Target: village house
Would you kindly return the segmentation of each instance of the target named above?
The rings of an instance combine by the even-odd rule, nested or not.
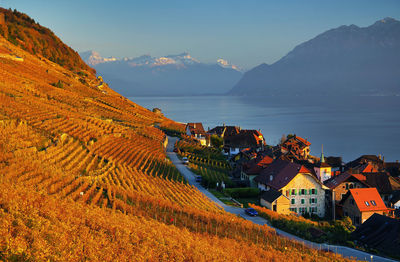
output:
[[[278,159],[273,162],[265,169],[261,171],[260,175],[253,180],[258,183],[258,188],[263,191],[275,190],[290,200],[289,210],[298,214],[306,214],[306,213],[318,215],[320,217],[324,217],[325,213],[325,189],[327,189],[311,171],[302,165],[288,161]],[[267,207],[272,206],[273,208],[273,203],[269,202],[271,198],[260,201]],[[277,206],[275,210],[281,210],[281,207]],[[279,200],[274,204],[279,206]],[[286,202],[282,199],[283,204]]]
[[[344,197],[340,203],[343,207],[343,215],[351,218],[353,225],[358,226],[365,222],[365,221],[375,213],[382,214],[380,215],[388,214],[390,210],[386,206],[379,194],[376,188],[352,188],[354,189],[349,189],[349,191]]]
[[[349,172],[358,174],[361,173],[366,173],[377,172],[383,170],[384,166],[384,161],[383,161],[381,156],[371,155],[362,155],[362,156],[348,163],[344,166],[344,170]]]
[[[328,211],[329,215],[333,216],[333,208],[335,205],[335,218],[343,216],[343,212],[342,207],[339,203],[347,193],[348,193],[349,189],[358,188],[366,188],[370,187],[366,182],[366,176],[359,174],[352,174],[345,172],[331,178],[325,181],[324,185],[330,189],[326,191],[326,210]]]
[[[389,202],[389,207],[394,209],[396,217],[399,217],[400,213],[400,191],[395,191],[397,192],[394,192]]]
[[[223,138],[226,136],[233,136],[239,134],[240,130],[240,127],[234,126],[225,126],[225,124],[222,125],[224,126],[217,126],[214,128],[206,132],[210,135],[216,135],[219,137]]]
[[[242,149],[250,148],[259,151],[263,150],[266,144],[264,137],[260,131],[254,130],[241,130],[238,134],[230,136],[224,136],[224,151],[230,156],[238,154]]]
[[[258,176],[263,169],[264,169],[273,162],[273,160],[270,156],[261,154],[257,156],[257,157],[250,160],[245,163],[242,164],[241,173],[241,180],[244,181],[249,181],[247,182],[250,187],[257,187],[257,183],[253,179]]]
[[[357,244],[366,246],[369,248],[394,256],[400,257],[400,220],[381,215],[375,213],[370,217],[351,234],[352,238],[357,242]]]
[[[288,136],[287,139],[277,146],[276,146],[274,154],[276,157],[280,157],[281,159],[296,160],[294,161],[301,160],[308,160],[308,159],[310,155],[310,147],[311,143],[305,139],[295,135],[291,136]]]
[[[273,189],[269,189],[271,190],[265,191],[261,194],[260,200],[260,204],[265,207],[271,210],[281,214],[289,214],[291,213],[290,206],[290,199],[286,196],[284,195],[280,192]]]
[[[395,177],[400,178],[400,164],[398,160],[395,162],[385,162],[384,165],[385,170],[393,177]]]
[[[375,187],[378,191],[384,202],[387,206],[389,206],[389,202],[392,197],[396,191],[400,191],[400,182],[395,179],[385,172],[379,172],[375,173],[364,173],[364,174],[366,178],[366,183],[372,187]]]
[[[186,135],[193,137],[195,139],[200,142],[201,145],[210,146],[210,142],[203,127],[202,123],[187,123],[186,128]]]

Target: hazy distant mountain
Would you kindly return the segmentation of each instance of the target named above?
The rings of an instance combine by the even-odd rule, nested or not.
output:
[[[299,45],[277,62],[271,65],[262,64],[245,73],[241,80],[234,86],[230,93],[236,95],[278,95],[341,94],[384,95],[400,94],[400,22],[391,18],[385,18],[368,27],[362,28],[354,25],[342,26],[325,32],[310,40]]]
[[[98,75],[102,75],[106,82],[116,91],[126,96],[151,95],[187,95],[210,94],[222,94],[228,92],[231,88],[241,77],[242,73],[237,66],[229,64],[226,60],[220,59],[214,64],[210,64],[202,63],[191,56],[187,53],[157,57],[146,55],[134,58],[129,58],[117,59],[113,57],[109,58],[103,58],[97,52],[91,51],[81,53],[82,59],[97,70]]]

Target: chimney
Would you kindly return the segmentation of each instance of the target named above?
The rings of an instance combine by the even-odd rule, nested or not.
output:
[[[194,128],[196,128],[196,123],[194,123]]]

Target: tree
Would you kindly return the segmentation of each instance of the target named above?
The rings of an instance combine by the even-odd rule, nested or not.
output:
[[[222,148],[223,146],[223,138],[220,137],[216,135],[212,135],[210,139],[211,139],[211,142],[212,146],[216,147],[217,148]]]

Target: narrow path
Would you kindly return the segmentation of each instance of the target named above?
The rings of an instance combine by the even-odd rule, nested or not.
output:
[[[221,206],[225,211],[233,214],[238,215],[245,219],[257,224],[261,225],[268,224],[267,220],[259,216],[253,217],[246,215],[243,208],[236,207],[230,206],[225,204],[207,190],[199,183],[195,181],[196,175],[187,168],[181,161],[173,150],[175,142],[179,139],[173,137],[168,137],[167,154],[173,163],[184,177],[188,180],[189,184],[194,186],[205,195],[212,201]],[[360,260],[371,261],[371,254],[358,250],[347,247],[326,244],[322,244],[316,243],[303,239],[291,234],[281,230],[273,227],[269,225],[270,227],[275,229],[276,233],[281,236],[300,242],[309,247],[322,250],[329,250],[336,253],[348,258],[354,258]],[[373,255],[373,261],[380,262],[391,262],[395,260]]]

